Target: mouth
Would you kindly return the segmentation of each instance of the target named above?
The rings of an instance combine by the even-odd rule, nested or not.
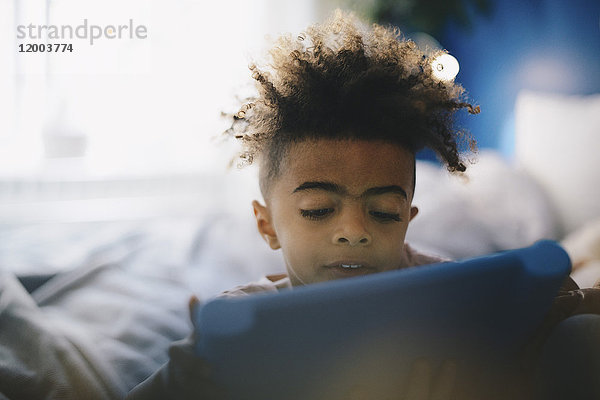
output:
[[[368,263],[363,261],[355,260],[343,260],[332,262],[324,267],[335,277],[346,276],[355,276],[368,274],[376,272],[376,269]]]

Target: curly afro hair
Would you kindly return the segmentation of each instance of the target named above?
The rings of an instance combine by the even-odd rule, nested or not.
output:
[[[282,163],[291,144],[310,139],[342,139],[379,140],[400,145],[414,153],[425,147],[434,150],[450,171],[465,171],[466,167],[460,155],[459,142],[463,139],[475,151],[475,141],[465,132],[454,128],[454,113],[461,108],[472,114],[478,113],[480,109],[462,100],[464,89],[452,81],[442,81],[433,76],[432,61],[444,51],[426,56],[411,40],[405,40],[397,29],[378,25],[366,26],[352,14],[337,10],[331,19],[324,23],[312,26],[295,38],[289,34],[280,37],[269,53],[269,63],[262,67],[254,64],[250,66],[259,94],[247,99],[233,118],[232,127],[225,132],[242,141],[243,150],[240,156],[242,163],[252,163],[257,157],[260,161],[260,185],[264,196],[268,190],[268,185],[279,173]]]

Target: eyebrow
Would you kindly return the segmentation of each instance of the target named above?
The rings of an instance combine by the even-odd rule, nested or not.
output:
[[[343,195],[347,195],[348,193],[347,189],[337,184],[331,182],[315,181],[311,181],[303,183],[295,189],[292,193],[309,190],[321,190]],[[360,197],[365,197],[390,193],[395,194],[399,194],[408,199],[406,191],[401,187],[397,185],[387,185],[389,186],[373,187],[368,189],[361,194]]]

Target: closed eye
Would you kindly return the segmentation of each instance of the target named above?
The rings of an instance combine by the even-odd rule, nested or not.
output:
[[[326,217],[333,212],[333,208],[324,208],[322,209],[314,209],[308,210],[302,209],[300,210],[300,214],[305,218],[312,220],[317,220],[322,219]]]
[[[376,219],[381,222],[400,222],[401,220],[400,215],[396,213],[389,213],[378,211],[370,211],[369,214]]]

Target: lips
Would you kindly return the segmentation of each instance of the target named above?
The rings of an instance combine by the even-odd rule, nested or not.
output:
[[[369,263],[363,260],[349,259],[345,259],[332,262],[326,265],[324,268],[327,272],[330,278],[328,279],[334,279],[371,274],[378,271]]]
[[[326,265],[327,268],[334,268],[339,267],[337,268],[354,269],[374,269],[371,264],[365,261],[361,260],[339,260]]]

